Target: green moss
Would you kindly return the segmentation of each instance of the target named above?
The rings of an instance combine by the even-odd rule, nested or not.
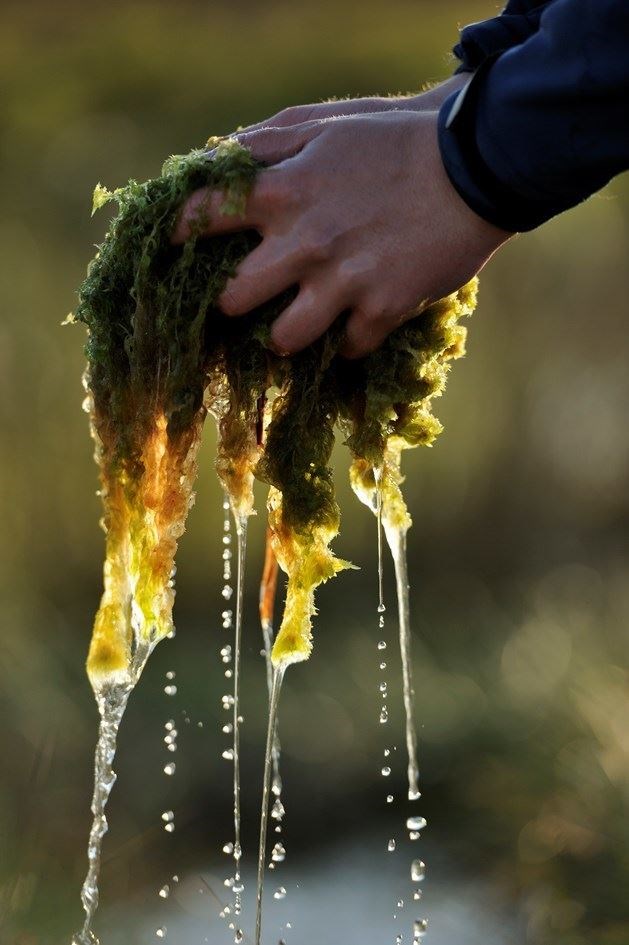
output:
[[[93,422],[102,447],[99,458],[105,482],[124,477],[129,487],[144,474],[144,451],[159,416],[166,417],[168,442],[174,451],[208,408],[218,417],[220,433],[218,472],[240,511],[250,512],[252,475],[270,484],[282,499],[275,501],[274,528],[286,554],[278,556],[288,571],[296,559],[317,550],[318,560],[338,530],[340,517],[329,462],[338,424],[354,457],[371,468],[382,465],[387,444],[395,439],[397,449],[431,444],[441,428],[430,409],[431,398],[442,391],[450,359],[462,353],[465,332],[457,322],[474,307],[474,288],[463,289],[397,329],[378,351],[359,362],[349,362],[336,355],[344,331],[341,319],[312,347],[288,359],[279,358],[266,346],[270,324],[295,294],[293,290],[241,318],[225,318],[216,305],[226,281],[261,238],[251,231],[210,238],[193,237],[183,246],[171,246],[170,239],[181,204],[192,191],[205,186],[224,190],[223,213],[241,213],[259,167],[249,153],[232,140],[211,140],[213,151],[200,150],[166,160],[160,177],[141,184],[133,181],[110,194],[99,184],[94,195],[95,209],[114,199],[119,209],[81,287],[76,319],[88,326],[87,385],[93,397]],[[260,444],[261,406],[270,387],[280,392],[267,412],[265,442]],[[330,563],[310,570],[323,580],[337,569]]]

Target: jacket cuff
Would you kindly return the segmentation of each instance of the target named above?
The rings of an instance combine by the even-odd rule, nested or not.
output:
[[[439,147],[445,170],[451,182],[463,200],[475,213],[488,222],[508,232],[523,232],[532,230],[566,208],[566,204],[532,200],[530,196],[518,193],[510,183],[499,178],[484,155],[479,150],[477,138],[477,114],[482,101],[483,89],[498,54],[485,60],[462,90],[454,93],[445,101],[440,110],[438,124]]]

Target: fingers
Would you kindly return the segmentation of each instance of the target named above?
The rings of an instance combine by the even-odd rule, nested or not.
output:
[[[228,281],[218,301],[220,307],[225,314],[232,316],[244,315],[298,282],[301,274],[301,268],[296,252],[282,240],[269,236],[241,262],[234,277]]]
[[[321,285],[303,286],[298,296],[274,322],[271,331],[271,341],[278,354],[285,355],[295,354],[314,342],[327,330],[340,314],[344,307],[338,297],[330,294]]]
[[[325,103],[319,104],[290,106],[273,116],[240,129],[237,134],[242,134],[270,127],[285,127],[299,124],[303,122],[328,116]]]
[[[339,351],[340,355],[352,360],[364,357],[379,347],[390,332],[395,326],[367,314],[364,309],[354,309],[347,321],[345,328],[345,339]]]
[[[275,164],[295,156],[311,141],[322,133],[327,127],[325,121],[316,120],[303,122],[297,125],[283,128],[273,127],[265,127],[257,130],[236,135],[235,137],[242,146],[248,149],[256,160],[268,164]]]
[[[194,236],[204,236],[215,235],[255,227],[255,223],[251,216],[251,205],[249,200],[244,215],[224,214],[222,210],[226,197],[223,191],[211,190],[207,188],[201,188],[190,195],[183,205],[171,237],[171,243],[180,244]]]
[[[202,188],[194,192],[184,203],[171,238],[172,244],[180,244],[194,236],[210,236],[251,228],[262,230],[276,197],[277,186],[277,175],[272,168],[260,171],[248,197],[244,215],[225,214],[221,211],[226,198],[222,191],[212,191],[208,188]],[[276,164],[296,155],[325,129],[325,123],[315,121],[284,129],[267,128],[237,136],[237,140],[250,151],[255,159],[265,164]]]

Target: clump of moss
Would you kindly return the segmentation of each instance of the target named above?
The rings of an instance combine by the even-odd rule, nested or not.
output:
[[[358,489],[374,490],[373,469],[384,469],[383,492],[401,509],[398,468],[401,449],[432,443],[441,428],[430,409],[431,399],[443,389],[449,361],[463,353],[465,330],[458,321],[475,307],[475,287],[471,285],[435,305],[394,332],[377,352],[355,364],[337,356],[343,329],[341,321],[306,351],[287,359],[277,357],[267,345],[270,324],[291,298],[288,292],[242,318],[225,318],[215,304],[227,280],[261,237],[250,231],[207,239],[194,234],[183,247],[171,246],[170,238],[181,204],[192,191],[207,185],[225,193],[223,213],[241,210],[260,166],[234,140],[212,140],[212,148],[168,159],[160,177],[140,184],[134,181],[111,193],[98,185],[94,197],[94,209],[113,199],[119,209],[81,287],[76,318],[88,328],[86,387],[101,479],[106,535],[105,588],[88,656],[88,672],[96,688],[127,674],[134,642],[155,643],[172,630],[174,556],[193,497],[197,453],[204,419],[211,411],[219,427],[217,470],[239,521],[252,512],[254,476],[270,485],[268,508],[273,547],[288,580],[284,618],[272,653],[276,664],[308,658],[315,587],[349,565],[335,557],[329,547],[339,528],[340,514],[333,487],[330,457],[337,429],[341,428],[354,458],[351,478]]]

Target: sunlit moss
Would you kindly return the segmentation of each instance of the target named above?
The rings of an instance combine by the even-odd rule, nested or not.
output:
[[[119,210],[81,288],[76,318],[88,326],[86,389],[101,476],[107,538],[104,593],[87,665],[95,686],[124,670],[134,641],[156,642],[172,629],[174,555],[193,496],[197,451],[206,412],[214,414],[219,428],[217,471],[239,519],[252,513],[254,476],[270,485],[269,518],[275,552],[288,577],[285,615],[272,653],[275,663],[299,661],[309,656],[315,587],[350,565],[337,559],[328,547],[339,531],[340,513],[334,492],[330,459],[337,429],[342,429],[354,458],[353,477],[372,489],[374,469],[383,468],[383,495],[390,514],[407,515],[399,488],[399,459],[402,449],[431,444],[442,428],[431,412],[431,399],[443,390],[450,360],[463,354],[465,329],[458,323],[475,305],[475,284],[435,304],[395,331],[378,351],[357,363],[336,356],[343,332],[342,319],[309,349],[288,359],[278,358],[267,346],[269,326],[294,293],[289,292],[242,318],[226,319],[215,305],[226,280],[261,237],[252,231],[205,239],[194,236],[182,247],[171,246],[170,238],[181,203],[190,192],[205,185],[225,191],[224,213],[241,211],[258,169],[249,153],[232,140],[212,139],[212,148],[168,159],[159,178],[108,192],[100,184],[94,194],[94,208],[115,199]]]

